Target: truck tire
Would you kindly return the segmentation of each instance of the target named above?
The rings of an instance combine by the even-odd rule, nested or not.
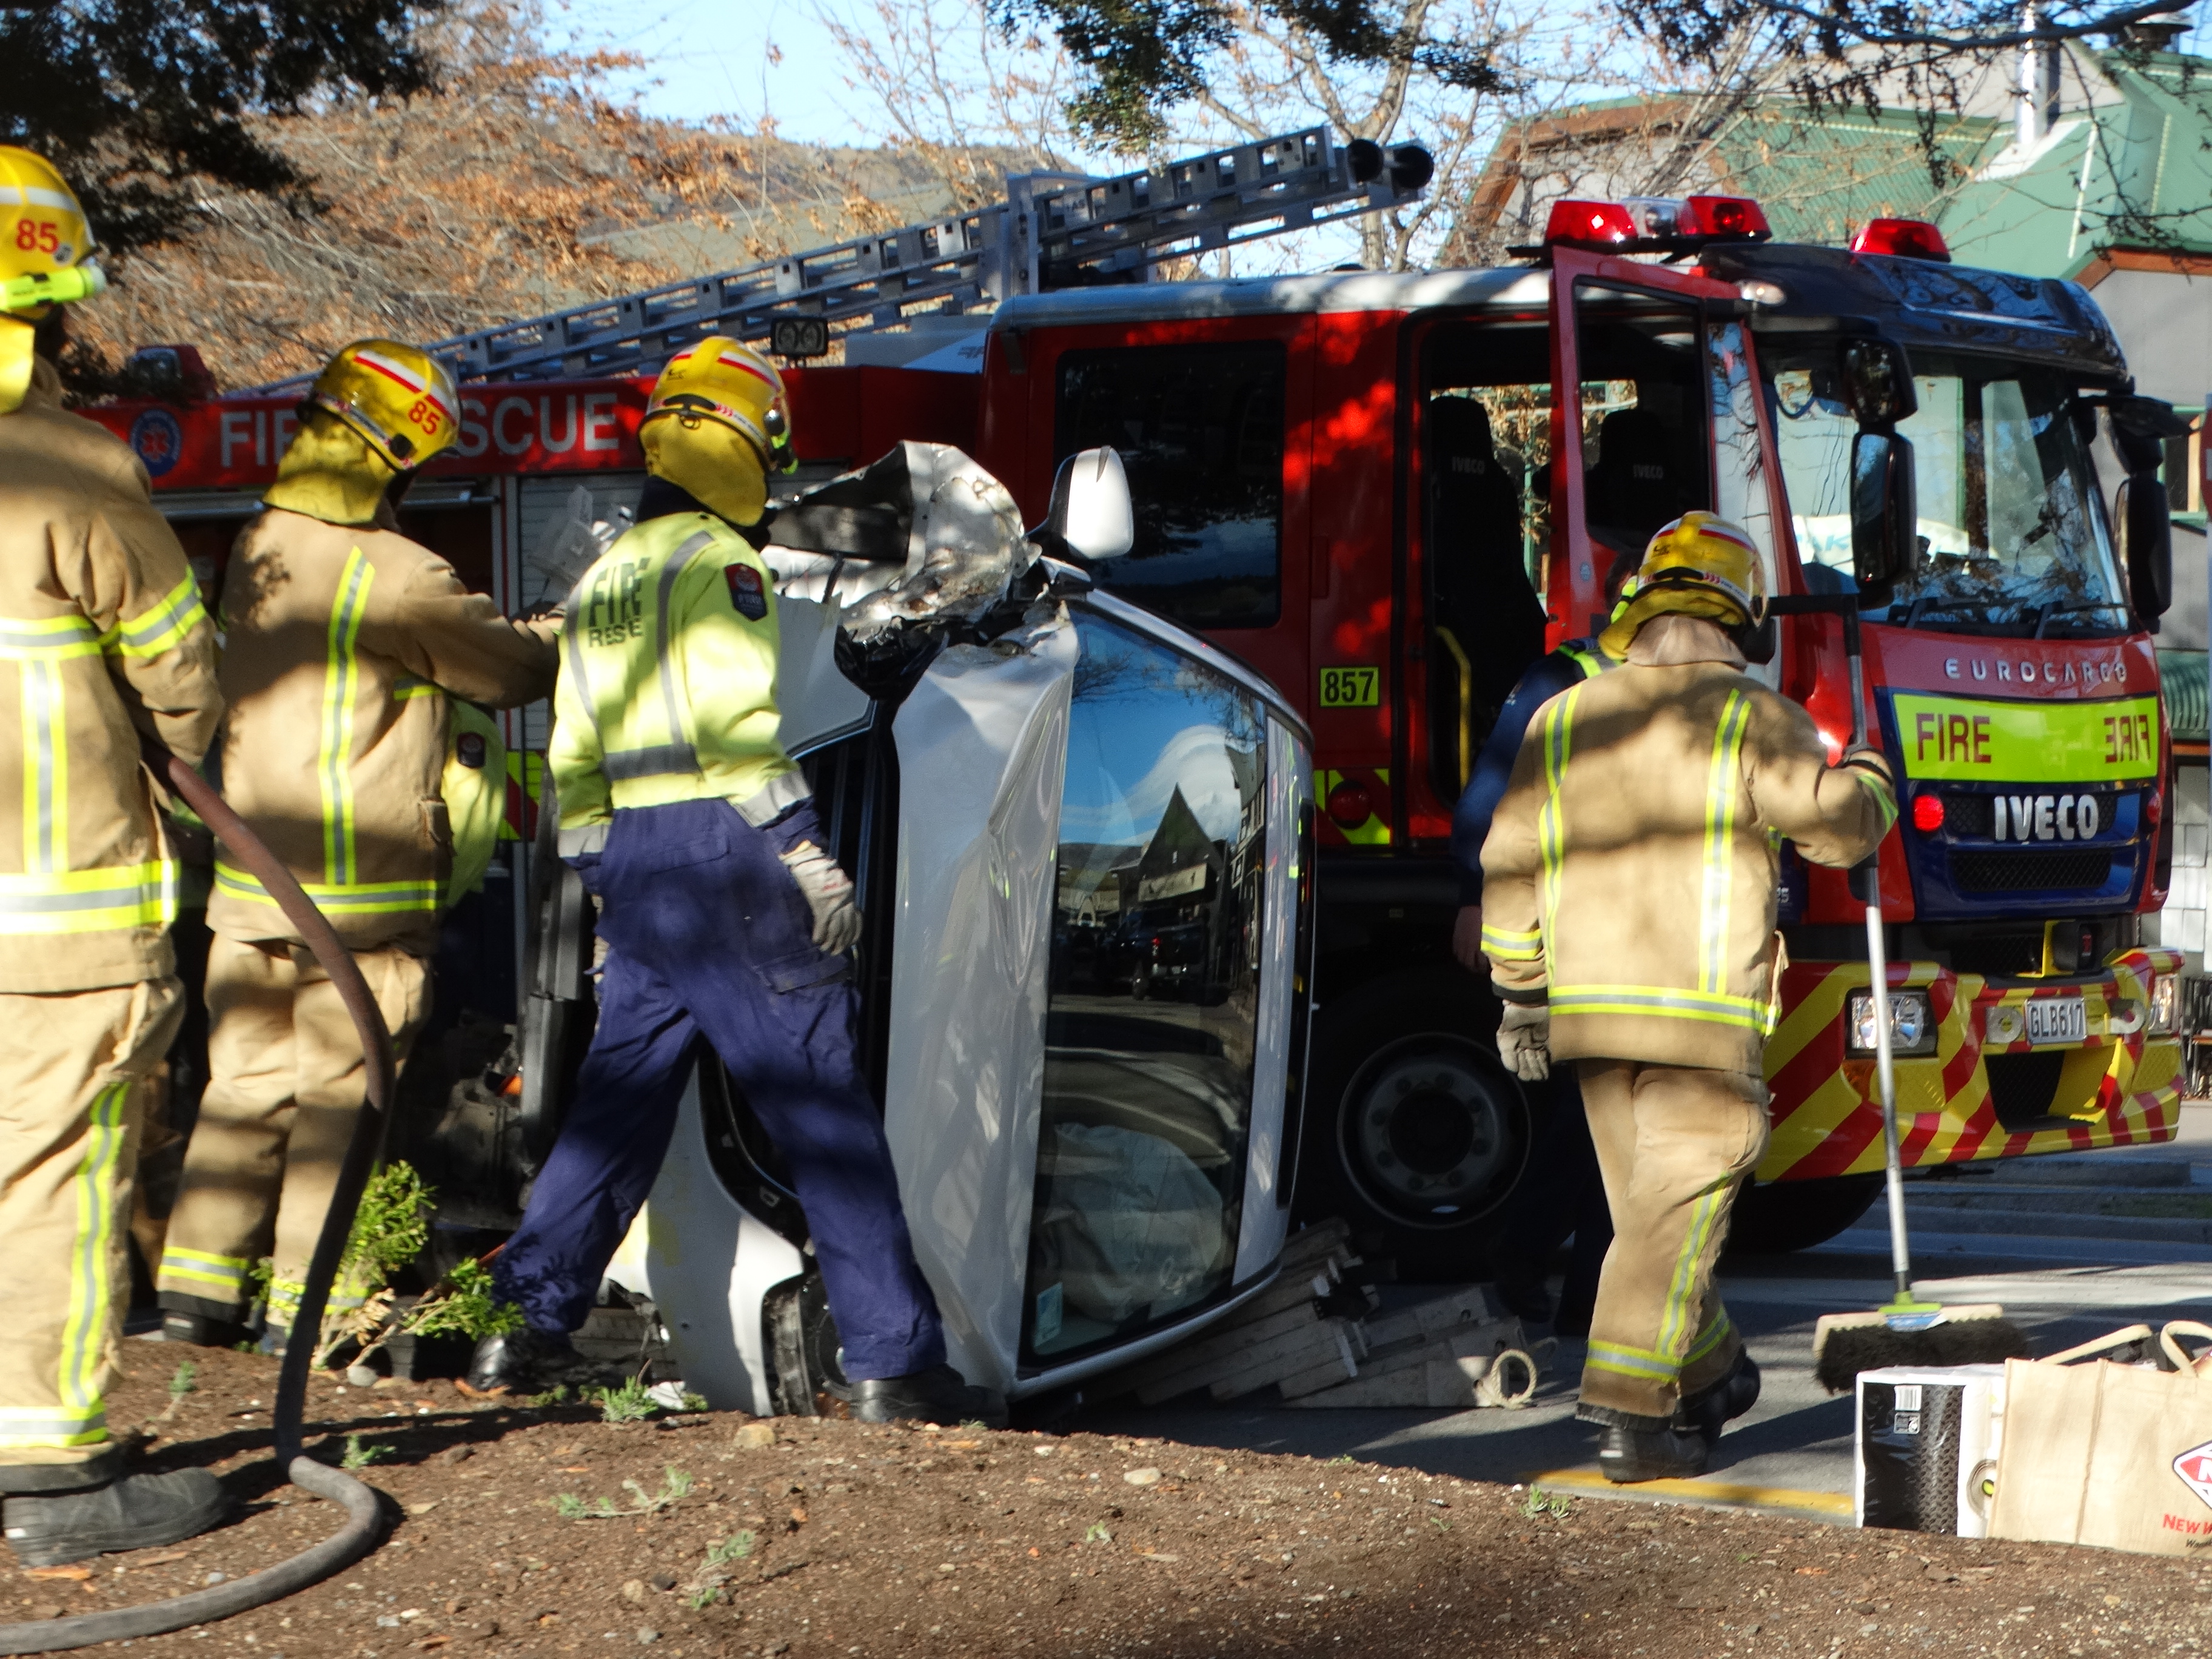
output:
[[[1374,981],[1318,1011],[1301,1145],[1297,1209],[1303,1221],[1342,1215],[1358,1234],[1382,1234],[1382,1253],[1395,1257],[1403,1279],[1463,1281],[1484,1276],[1490,1230],[1484,1226],[1520,1182],[1534,1134],[1531,1103],[1494,1052],[1495,1007],[1474,982],[1456,983],[1448,970]]]
[[[1881,1195],[1883,1177],[1879,1172],[1804,1181],[1778,1182],[1743,1188],[1734,1204],[1727,1249],[1734,1254],[1781,1254],[1808,1249],[1829,1240],[1852,1226]]]

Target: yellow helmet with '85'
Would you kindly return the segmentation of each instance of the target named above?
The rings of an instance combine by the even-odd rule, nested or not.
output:
[[[420,466],[449,447],[459,435],[459,402],[453,378],[445,366],[418,348],[387,340],[370,339],[352,343],[336,354],[317,379],[307,401],[309,406],[327,411],[356,432],[381,459],[400,472]]]
[[[87,298],[106,287],[105,276],[94,258],[94,237],[80,203],[58,171],[43,158],[20,148],[0,145],[0,313],[35,322],[52,305]]]

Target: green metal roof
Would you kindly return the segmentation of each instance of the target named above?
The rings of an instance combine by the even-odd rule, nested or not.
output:
[[[2143,55],[2076,47],[2063,76],[2064,107],[2049,135],[2023,155],[2014,153],[2012,122],[1984,116],[1948,116],[1934,123],[1934,160],[1923,149],[1919,119],[1907,110],[1813,112],[1789,99],[1761,100],[1735,116],[1713,139],[1712,163],[1723,185],[1758,198],[1780,240],[1839,245],[1870,217],[1887,216],[1935,219],[1960,262],[2034,276],[2078,276],[2103,249],[2119,247],[2212,254],[2212,58],[2164,52]],[[1547,118],[1555,126],[1640,102],[1662,109],[1671,94],[1654,100],[1605,100]]]
[[[1731,185],[1759,198],[1779,240],[1840,246],[1871,217],[1929,217],[1940,196],[1915,118],[1905,112],[1829,112],[1817,118],[1795,106],[1775,101],[1747,111],[1718,136],[1714,159]],[[1947,124],[1936,136],[1936,167],[1950,176],[1972,166],[2001,125],[1987,118],[1960,118]]]

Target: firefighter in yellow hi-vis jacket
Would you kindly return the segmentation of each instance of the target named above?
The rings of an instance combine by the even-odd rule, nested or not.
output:
[[[598,934],[606,946],[597,1027],[559,1137],[534,1185],[526,1216],[493,1267],[496,1293],[524,1309],[524,1327],[480,1343],[470,1375],[476,1387],[534,1392],[574,1376],[585,1364],[569,1340],[659,1170],[702,1038],[720,1055],[791,1171],[840,1338],[851,1414],[860,1420],[1004,1421],[1004,1401],[948,1366],[939,1308],[915,1255],[881,1118],[857,1060],[851,955],[863,928],[852,882],[831,854],[805,776],[781,744],[776,677],[780,635],[774,576],[763,557],[768,471],[792,455],[785,386],[772,364],[738,340],[710,337],[673,356],[659,378],[640,429],[649,471],[635,525],[585,574],[570,599],[550,764],[558,789],[562,853],[602,904]]]
[[[1819,864],[1849,866],[1874,848],[1896,817],[1888,765],[1874,750],[1855,750],[1833,768],[1809,715],[1746,674],[1741,641],[1765,617],[1760,555],[1742,530],[1707,513],[1690,513],[1657,533],[1602,643],[1625,666],[1562,691],[1535,713],[1483,850],[1483,948],[1504,1006],[1500,1053],[1524,1079],[1543,1079],[1554,1060],[1575,1061],[1614,1228],[1592,1319],[1577,1415],[1601,1425],[1600,1466],[1608,1480],[1626,1482],[1699,1473],[1724,1425],[1756,1403],[1759,1376],[1711,1283],[1735,1193],[1765,1148],[1769,1130],[1761,1066],[1782,964],[1775,919],[1779,837]]]
[[[458,398],[446,370],[415,347],[372,339],[341,349],[318,378],[261,514],[240,534],[224,582],[222,687],[229,706],[219,751],[225,799],[287,864],[355,955],[404,1058],[429,1007],[429,963],[454,848],[441,781],[448,755],[449,696],[503,708],[547,696],[556,671],[553,624],[508,621],[487,597],[467,592],[447,562],[398,532],[393,498],[457,434]],[[267,1346],[282,1346],[365,1091],[362,1051],[338,994],[258,881],[219,855],[209,915],[210,1079],[187,1153],[155,1283],[172,1340],[232,1342],[253,1297],[249,1269],[264,1254],[273,1257]]]
[[[0,1482],[6,1537],[23,1563],[38,1567],[184,1539],[215,1523],[225,1508],[221,1484],[207,1471],[128,1475],[103,1415],[129,1285],[125,1253],[143,1082],[165,1056],[184,1006],[167,928],[174,913],[175,876],[139,750],[142,732],[197,764],[221,715],[212,634],[182,548],[151,502],[147,475],[126,446],[61,406],[59,377],[38,347],[54,307],[102,288],[82,209],[58,173],[29,152],[0,146],[0,1232],[8,1268],[0,1277]]]

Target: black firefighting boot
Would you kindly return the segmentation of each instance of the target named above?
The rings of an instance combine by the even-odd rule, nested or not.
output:
[[[1699,1434],[1710,1447],[1717,1444],[1725,1424],[1746,1414],[1755,1405],[1761,1393],[1761,1375],[1747,1350],[1740,1352],[1735,1367],[1721,1381],[1680,1401],[1674,1425]]]
[[[196,1468],[162,1474],[137,1474],[109,1480],[104,1484],[74,1491],[21,1490],[22,1478],[45,1472],[66,1476],[67,1470],[0,1469],[11,1489],[0,1507],[0,1528],[23,1566],[37,1568],[63,1565],[104,1553],[131,1551],[175,1543],[205,1532],[223,1519],[230,1504],[219,1480],[210,1471]]]
[[[206,1315],[165,1308],[162,1317],[161,1339],[164,1342],[182,1343],[209,1347],[235,1348],[241,1343],[252,1340],[252,1334],[243,1322]]]
[[[1004,1398],[995,1391],[966,1382],[958,1371],[946,1364],[898,1377],[861,1381],[847,1385],[851,1416],[862,1422],[885,1423],[903,1419],[953,1426],[978,1421],[991,1428],[1004,1428],[1009,1418]]]
[[[466,1380],[470,1387],[482,1393],[505,1391],[525,1395],[543,1394],[560,1386],[586,1388],[600,1382],[599,1369],[574,1348],[565,1334],[544,1333],[526,1326],[481,1340],[473,1352]]]
[[[1601,1427],[1598,1460],[1600,1470],[1607,1480],[1615,1484],[1632,1484],[1661,1479],[1692,1478],[1704,1471],[1711,1449],[1702,1435],[1667,1426],[1653,1429],[1629,1428],[1608,1423]]]

